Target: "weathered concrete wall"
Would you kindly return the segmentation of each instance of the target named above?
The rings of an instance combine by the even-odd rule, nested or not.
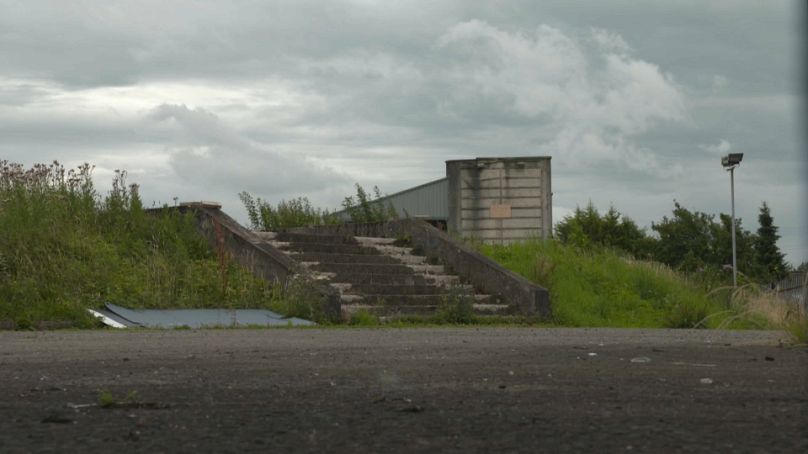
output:
[[[308,231],[324,233],[395,238],[409,238],[413,246],[419,248],[427,256],[438,260],[483,293],[489,294],[512,307],[512,313],[545,318],[551,317],[551,310],[549,292],[544,288],[505,268],[501,265],[425,222],[411,219],[401,219],[384,223],[364,224],[347,224],[309,227],[294,230],[301,232]]]
[[[471,160],[446,161],[446,170],[449,183],[448,195],[449,213],[449,231],[467,237],[479,239],[489,243],[503,244],[531,238],[549,238],[552,233],[552,202],[550,157],[523,157],[519,158],[479,158]]]

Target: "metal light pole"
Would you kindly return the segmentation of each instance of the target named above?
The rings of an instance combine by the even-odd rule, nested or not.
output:
[[[735,222],[734,184],[734,170],[740,163],[743,158],[743,153],[731,153],[726,156],[722,157],[721,161],[724,168],[730,172],[731,178],[731,204],[732,208],[731,217],[732,258],[733,288],[737,288],[737,266],[736,245]]]

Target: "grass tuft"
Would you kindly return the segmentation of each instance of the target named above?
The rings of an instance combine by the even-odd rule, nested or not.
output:
[[[473,324],[477,322],[477,318],[474,313],[473,302],[473,297],[467,294],[462,288],[456,287],[450,287],[445,295],[442,299],[441,303],[431,321],[438,324],[455,324],[462,325]]]

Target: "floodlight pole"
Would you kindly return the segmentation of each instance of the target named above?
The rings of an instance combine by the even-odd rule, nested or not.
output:
[[[743,153],[731,153],[721,158],[721,162],[725,169],[729,171],[731,176],[731,198],[732,210],[731,227],[732,249],[732,262],[733,284],[733,288],[737,288],[737,264],[735,222],[734,180],[734,169],[739,165],[743,158]]]
[[[734,190],[734,168],[737,167],[733,165],[729,169],[731,177],[731,216],[732,220],[731,227],[732,249],[732,261],[733,283],[733,288],[737,288],[737,269],[736,246],[735,221],[735,213]]]

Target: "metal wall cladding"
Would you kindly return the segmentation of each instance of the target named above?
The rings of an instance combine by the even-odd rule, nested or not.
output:
[[[396,211],[399,218],[415,218],[444,221],[448,220],[448,203],[447,199],[448,185],[448,178],[442,178],[380,198],[379,202],[386,207],[391,203]],[[351,218],[346,210],[340,210],[333,213],[345,222],[350,222]]]
[[[443,178],[388,196],[384,198],[384,203],[390,202],[395,208],[400,218],[423,218],[433,220],[447,220],[449,215],[447,195],[448,187],[448,178]]]
[[[552,203],[550,157],[521,157],[517,158],[480,158],[472,160],[447,161],[449,220],[449,229],[465,237],[476,238],[488,243],[502,244],[534,238],[548,238],[552,231]]]

